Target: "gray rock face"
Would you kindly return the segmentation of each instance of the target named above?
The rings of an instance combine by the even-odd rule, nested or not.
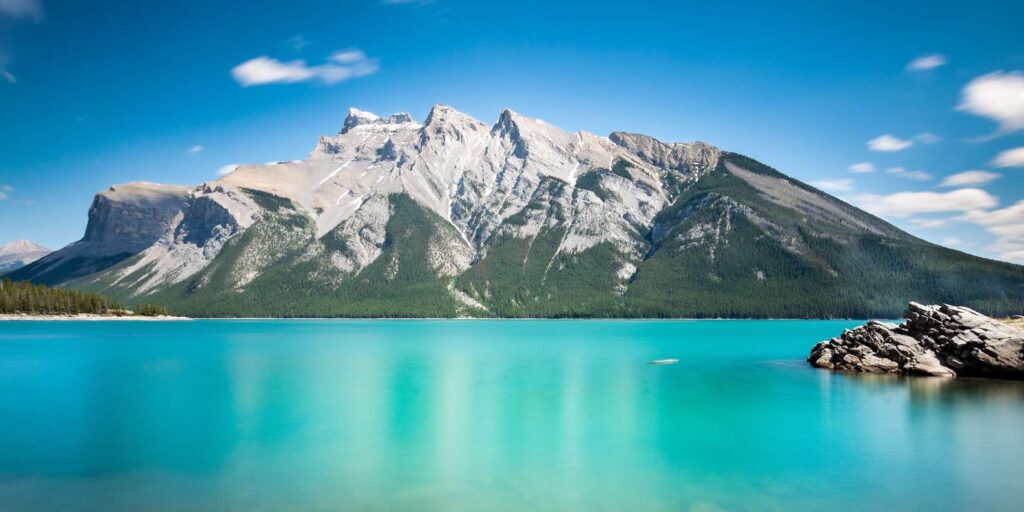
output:
[[[905,323],[898,325],[873,321],[830,340],[817,343],[807,359],[814,367],[854,372],[953,377],[960,376],[1017,379],[1024,379],[1024,331],[981,314],[969,308],[949,305],[923,305],[911,302],[905,314]]]
[[[135,254],[144,250],[161,238],[185,203],[189,192],[188,188],[142,182],[135,182],[111,187],[106,191],[97,194],[89,211],[89,220],[83,241],[94,246],[93,252],[102,252],[108,254],[128,253]]]

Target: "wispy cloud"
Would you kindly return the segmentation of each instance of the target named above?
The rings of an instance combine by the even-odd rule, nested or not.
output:
[[[913,141],[899,138],[888,134],[884,134],[867,142],[868,149],[872,151],[883,152],[897,152],[908,148],[914,145]]]
[[[934,144],[940,142],[942,138],[932,133],[927,132],[923,132],[914,136],[914,140],[921,143],[926,144]]]
[[[868,162],[859,162],[853,164],[849,166],[849,170],[854,173],[871,173],[876,171],[876,167],[872,163]]]
[[[947,64],[948,60],[943,54],[937,53],[923,55],[913,60],[907,65],[907,69],[913,71],[923,71],[937,68]]]
[[[885,170],[886,173],[910,180],[919,181],[927,181],[932,179],[932,175],[924,171],[919,170],[909,171],[902,167],[892,167]]]
[[[907,222],[914,226],[922,228],[934,228],[943,227],[949,224],[949,220],[940,218],[910,218]]]
[[[836,192],[847,192],[853,190],[854,180],[847,178],[846,179],[828,180],[823,180],[811,182],[811,185],[825,191]]]
[[[228,164],[221,167],[217,170],[217,176],[223,177],[237,169],[241,165],[236,163]]]
[[[996,236],[996,241],[986,248],[997,253],[999,258],[1006,261],[1024,262],[1024,201],[1018,201],[1017,203],[1005,208],[994,210],[971,210],[956,219],[985,227],[987,232]]]
[[[354,78],[370,75],[380,70],[377,59],[369,59],[361,49],[339,50],[330,55],[324,64],[309,67],[303,59],[285,62],[266,56],[262,56],[251,59],[236,66],[231,71],[232,77],[244,87],[278,83],[295,83],[316,80],[328,85],[342,82]]]
[[[941,244],[948,247],[970,247],[974,245],[960,238],[951,236],[947,236],[942,239]]]
[[[17,78],[11,72],[6,69],[0,64],[0,74],[7,83],[14,85],[18,83]]]
[[[205,150],[204,146],[200,145],[194,145],[186,151],[186,153],[191,154],[196,154],[201,152]]]
[[[999,124],[999,131],[994,135],[1001,135],[1024,129],[1024,74],[1018,71],[1008,72],[997,71],[976,78],[967,84],[963,89],[960,103],[956,108],[960,111],[991,119]]]
[[[43,17],[43,8],[40,0],[0,0],[0,15],[18,19],[25,18],[34,21],[41,21]]]
[[[970,170],[948,176],[940,183],[940,187],[950,187],[973,186],[983,185],[991,182],[1001,177],[1001,174],[982,170]]]
[[[5,185],[0,185],[0,200],[5,200],[9,198],[8,192],[9,193],[14,191],[14,188],[12,186],[4,184]]]
[[[286,42],[291,48],[297,51],[300,51],[306,47],[312,45],[312,42],[308,41],[303,34],[298,34],[291,37]]]
[[[895,217],[899,218],[921,213],[954,212],[966,212],[972,210],[982,210],[994,207],[998,204],[998,199],[983,190],[974,188],[966,188],[943,193],[935,192],[899,192],[887,195],[865,194],[858,197],[854,200],[860,207],[878,215]]]
[[[1006,150],[998,154],[992,162],[993,166],[1004,168],[1011,167],[1024,167],[1024,147],[1017,148]]]

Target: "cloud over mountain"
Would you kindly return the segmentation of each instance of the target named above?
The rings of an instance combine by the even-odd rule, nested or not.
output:
[[[304,59],[285,62],[266,56],[260,56],[246,61],[234,67],[231,71],[232,76],[242,87],[280,83],[296,83],[316,80],[324,84],[331,85],[355,78],[371,75],[379,70],[378,60],[369,58],[361,49],[347,49],[335,52],[329,56],[324,64],[309,66]]]

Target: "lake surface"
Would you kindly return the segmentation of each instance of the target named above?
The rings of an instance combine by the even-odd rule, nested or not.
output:
[[[1024,389],[1022,383],[857,377],[816,370],[803,363],[810,346],[860,322],[842,321],[196,321],[188,322],[0,322],[0,510],[119,510],[618,511],[853,510],[1018,510],[1024,500]],[[648,360],[678,357],[679,364],[653,367]]]

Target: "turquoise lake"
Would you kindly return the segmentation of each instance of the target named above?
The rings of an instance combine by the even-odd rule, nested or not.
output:
[[[1024,493],[1024,384],[1014,382],[885,378],[834,374],[809,367],[804,360],[811,346],[860,321],[248,321],[165,322],[0,322],[0,510],[104,510],[630,511],[851,510],[1020,510]],[[650,359],[679,358],[678,365],[651,366]]]

